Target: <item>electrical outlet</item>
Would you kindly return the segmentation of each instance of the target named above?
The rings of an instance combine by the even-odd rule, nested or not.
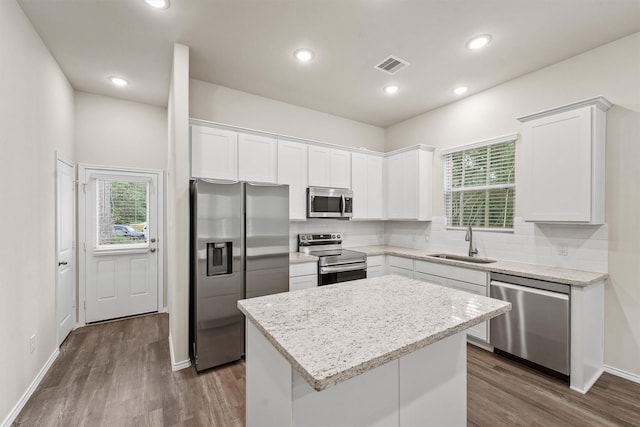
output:
[[[558,255],[563,256],[568,256],[568,244],[566,243],[562,243],[558,245]]]
[[[34,353],[36,346],[36,336],[35,334],[31,336],[29,341],[30,349],[30,353]]]

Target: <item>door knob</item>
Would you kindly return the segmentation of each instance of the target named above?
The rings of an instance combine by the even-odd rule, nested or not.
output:
[[[156,241],[156,239],[155,238],[151,238],[150,241],[151,243],[155,243]]]
[[[65,261],[60,261],[62,262],[58,262],[58,266],[65,265],[69,264]]]
[[[150,248],[150,252],[154,253],[155,251],[156,253],[156,248]]]

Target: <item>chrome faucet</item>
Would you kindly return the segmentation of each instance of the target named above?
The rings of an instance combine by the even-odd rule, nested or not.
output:
[[[465,241],[469,241],[469,249],[468,253],[469,257],[473,257],[476,254],[478,254],[478,249],[473,247],[473,235],[471,226],[468,226],[467,229],[465,237]]]

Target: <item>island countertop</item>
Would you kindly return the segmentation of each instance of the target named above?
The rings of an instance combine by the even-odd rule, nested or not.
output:
[[[394,275],[359,280],[320,287],[238,301],[238,307],[256,327],[314,389],[320,391],[417,350],[510,310],[510,303]]]

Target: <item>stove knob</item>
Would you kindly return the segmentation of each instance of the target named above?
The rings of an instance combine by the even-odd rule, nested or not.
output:
[[[336,234],[332,234],[331,237],[333,239],[337,238],[336,237]]]
[[[341,234],[338,234],[336,235],[337,239],[341,239]]]

